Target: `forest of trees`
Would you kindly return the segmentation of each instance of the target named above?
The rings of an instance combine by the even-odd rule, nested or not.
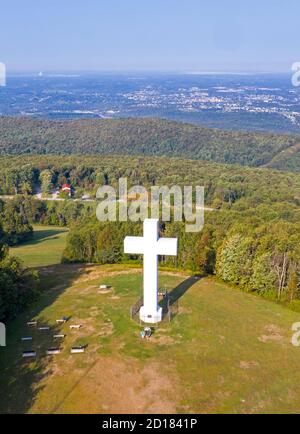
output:
[[[119,177],[128,177],[128,185],[141,184],[147,187],[154,185],[205,185],[205,204],[215,209],[205,213],[205,225],[203,231],[195,234],[186,233],[184,223],[170,222],[162,226],[163,236],[177,236],[179,240],[179,250],[177,258],[161,258],[161,265],[191,270],[196,273],[215,274],[224,281],[240,286],[244,289],[295,304],[300,303],[300,175],[265,169],[257,169],[231,165],[222,165],[208,162],[152,157],[122,157],[68,156],[61,162],[54,156],[24,156],[20,157],[2,157],[5,169],[0,172],[0,177],[8,190],[23,193],[1,202],[1,216],[7,244],[13,244],[29,236],[33,223],[69,226],[70,230],[63,258],[64,262],[83,262],[110,263],[132,260],[141,261],[138,257],[130,258],[123,254],[123,239],[126,234],[140,234],[142,228],[141,224],[129,223],[100,223],[95,216],[97,202],[68,199],[64,201],[49,201],[37,199],[20,187],[25,183],[41,183],[47,191],[67,181],[71,182],[77,192],[89,191],[93,195],[99,185],[109,184],[117,187]],[[18,177],[10,176],[18,166]]]
[[[0,243],[0,321],[4,322],[14,317],[35,300],[37,299],[40,293],[38,282],[38,276],[36,272],[24,268],[21,262],[18,258],[10,256],[7,249],[3,243]]]
[[[196,125],[160,119],[141,118],[119,119],[88,119],[63,122],[23,118],[0,117],[0,154],[4,155],[11,154],[17,155],[22,154],[80,154],[168,156],[207,160],[222,163],[238,164],[256,167],[266,165],[284,170],[300,171],[300,137],[276,134],[218,130],[205,128]]]
[[[0,201],[0,205],[2,208],[2,214],[0,214],[0,219],[5,230],[5,238],[2,239],[9,245],[13,245],[30,239],[32,232],[32,224],[38,223],[43,225],[68,226],[74,221],[78,221],[88,216],[95,215],[96,203],[92,202],[75,201],[71,200],[55,201],[47,201],[36,199],[27,195],[18,195],[13,198],[5,201]]]
[[[1,231],[0,242],[12,246],[28,240],[32,237],[33,229],[29,221],[27,209],[27,201],[16,195],[15,199],[5,202],[0,199],[0,217]]]
[[[0,224],[0,321],[5,321],[16,316],[19,313],[27,306],[31,304],[39,295],[38,276],[36,272],[32,270],[25,269],[18,258],[9,255],[8,244],[14,244],[28,238],[28,234],[32,234],[32,229],[27,221],[23,223],[20,219],[20,209],[16,206],[12,206],[12,203],[6,203],[4,209],[1,203],[2,210]]]
[[[127,177],[129,186],[139,184],[147,187],[154,185],[204,185],[206,194],[205,202],[217,208],[227,203],[233,203],[242,198],[250,196],[259,203],[269,201],[285,201],[299,204],[300,196],[300,175],[293,173],[286,173],[269,169],[259,169],[201,161],[196,161],[173,158],[157,157],[146,157],[112,156],[108,157],[96,156],[66,156],[62,159],[56,156],[24,156],[0,157],[0,194],[5,195],[24,194],[30,195],[40,189],[46,195],[53,189],[61,187],[63,183],[70,182],[75,189],[75,197],[80,198],[84,192],[89,192],[93,196],[100,185],[106,184],[117,186],[119,177]]]

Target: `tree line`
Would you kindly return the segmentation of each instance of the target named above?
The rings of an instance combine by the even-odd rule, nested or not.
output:
[[[258,214],[254,219],[249,212],[242,214],[232,210],[207,213],[204,229],[198,233],[186,233],[184,223],[175,222],[163,223],[161,227],[161,236],[171,237],[177,237],[179,241],[177,258],[161,257],[160,264],[164,266],[188,270],[201,274],[215,274],[224,281],[239,286],[245,290],[255,292],[264,296],[294,303],[300,305],[300,222],[289,222],[282,219],[277,215],[275,219]],[[142,225],[131,222],[100,222],[91,218],[86,221],[73,225],[67,239],[67,244],[63,257],[63,262],[113,263],[142,260],[141,255],[126,255],[123,251],[123,240],[126,235],[142,235]]]
[[[195,161],[173,158],[114,156],[109,157],[95,156],[69,156],[59,160],[57,156],[20,156],[16,157],[0,157],[0,195],[13,195],[18,194],[31,196],[36,193],[41,191],[46,198],[53,190],[58,189],[65,183],[70,183],[74,188],[74,198],[81,198],[83,193],[88,193],[94,198],[99,185],[111,185],[117,188],[119,178],[124,177],[128,179],[129,186],[139,184],[148,187],[155,185],[200,185],[205,187],[205,203],[216,208],[229,206],[243,198],[252,197],[253,203],[280,202],[284,201],[296,204],[300,204],[300,175],[293,173],[285,173],[269,169],[258,169],[200,161]]]
[[[280,155],[280,163],[276,161],[274,167],[279,167],[283,170],[300,170],[299,164],[293,164],[293,158],[290,158],[289,152],[281,153],[300,142],[299,136],[290,136],[277,134],[210,129],[191,124],[160,119],[142,118],[116,119],[87,119],[64,122],[23,118],[0,117],[0,154],[43,154],[80,154],[165,156],[207,160],[222,163],[237,164],[256,167],[271,164],[276,156]]]
[[[35,271],[27,270],[23,267],[22,263],[18,258],[14,257],[9,254],[9,246],[14,245],[27,240],[31,238],[33,231],[26,208],[24,200],[16,199],[18,200],[5,202],[0,201],[0,320],[5,322],[11,318],[14,317],[39,296],[38,280],[38,276]]]

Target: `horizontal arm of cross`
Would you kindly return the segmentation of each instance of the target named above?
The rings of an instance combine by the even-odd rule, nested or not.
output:
[[[124,252],[128,254],[142,254],[144,253],[144,249],[145,241],[143,237],[138,237],[126,236],[124,240]]]
[[[177,239],[175,238],[160,238],[157,242],[157,251],[156,251],[158,255],[167,255],[176,256],[177,254]]]

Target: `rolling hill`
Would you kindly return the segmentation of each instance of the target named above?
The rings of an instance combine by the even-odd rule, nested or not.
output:
[[[300,137],[294,136],[210,129],[190,124],[158,119],[143,118],[115,119],[91,119],[67,121],[53,121],[22,118],[0,117],[0,154],[72,154],[133,155],[172,156],[206,160],[221,163],[237,164],[255,167],[264,166],[273,167],[282,170],[300,171],[299,152]]]

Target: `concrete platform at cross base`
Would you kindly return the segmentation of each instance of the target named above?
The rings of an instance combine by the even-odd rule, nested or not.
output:
[[[147,310],[146,310],[145,306],[142,306],[139,313],[140,320],[148,324],[155,324],[161,321],[162,321],[162,308],[160,307],[157,311],[151,312]]]

